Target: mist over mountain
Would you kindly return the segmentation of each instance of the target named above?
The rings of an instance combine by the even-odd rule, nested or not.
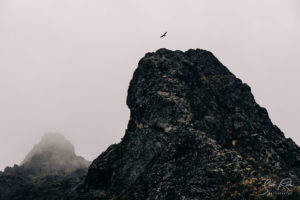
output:
[[[89,166],[90,162],[86,160],[82,157],[76,155],[74,150],[74,146],[62,135],[57,133],[46,133],[42,138],[40,142],[34,146],[32,150],[26,155],[25,159],[21,162],[21,166],[25,169],[40,171],[44,171],[49,173],[59,171],[70,172],[74,171],[78,169],[86,168]]]
[[[56,133],[47,133],[42,138],[40,142],[34,146],[21,163],[20,166],[16,165],[12,167],[6,167],[4,172],[0,172],[0,200],[23,199],[32,199],[32,195],[36,199],[56,199],[57,193],[61,195],[68,191],[67,188],[71,188],[77,185],[82,180],[86,173],[90,162],[82,157],[75,154],[74,147],[63,135]]]
[[[167,200],[181,199],[190,200],[229,200],[254,199],[272,200],[279,199],[300,200],[300,149],[291,138],[287,139],[279,128],[271,122],[267,110],[257,104],[248,85],[244,83],[233,74],[209,51],[198,49],[192,49],[185,52],[160,49],[155,52],[146,54],[140,61],[128,88],[127,104],[130,110],[130,117],[125,134],[120,143],[112,145],[95,159],[87,170],[74,171],[75,167],[87,162],[75,155],[73,146],[60,135],[45,135],[26,157],[20,167],[17,166],[0,174],[0,200],[28,199],[35,200],[43,199],[102,200],[154,200],[158,199]],[[33,170],[35,177],[42,175],[38,182],[28,177]],[[17,185],[13,189],[8,185]]]

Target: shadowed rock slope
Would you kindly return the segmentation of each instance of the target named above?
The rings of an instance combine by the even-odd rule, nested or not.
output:
[[[300,149],[290,138],[286,139],[280,129],[272,123],[265,108],[260,107],[255,101],[250,88],[234,75],[211,53],[204,50],[172,51],[165,49],[161,49],[153,53],[148,53],[141,59],[132,79],[128,91],[127,104],[131,111],[130,118],[125,135],[120,143],[112,145],[91,164],[84,184],[85,190],[96,195],[98,199],[130,199],[135,200],[174,199],[226,199],[230,200],[253,199],[276,199],[280,198],[299,199],[299,190],[296,186],[300,176]],[[269,179],[278,181],[288,177],[294,183],[287,188],[291,191],[288,197],[273,193],[261,195],[267,191],[263,184]],[[287,189],[282,187],[277,190]]]

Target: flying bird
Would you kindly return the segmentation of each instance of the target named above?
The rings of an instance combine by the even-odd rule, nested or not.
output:
[[[165,37],[167,33],[166,31],[164,34],[160,36],[160,38]]]

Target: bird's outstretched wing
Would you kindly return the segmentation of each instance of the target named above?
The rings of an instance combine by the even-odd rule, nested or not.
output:
[[[166,31],[164,34],[160,36],[160,38],[165,37],[167,33]]]

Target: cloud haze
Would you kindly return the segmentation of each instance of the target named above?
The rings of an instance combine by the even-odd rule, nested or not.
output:
[[[300,56],[300,4],[298,0],[267,0],[263,1],[255,0],[240,1],[236,0],[219,1],[213,0],[189,0],[185,1],[173,0],[155,0],[151,1],[137,0],[120,1],[114,0],[26,0],[0,0],[0,142],[0,169],[21,162],[32,147],[45,132],[60,132],[74,144],[76,153],[91,161],[113,143],[119,142],[125,131],[129,117],[129,111],[126,105],[126,95],[129,82],[140,58],[148,51],[154,51],[161,47],[184,50],[191,48],[200,48],[212,51],[224,65],[250,86],[258,103],[267,108],[272,121],[281,128],[285,135],[300,144],[300,138],[297,125],[300,118],[299,70]],[[167,30],[168,36],[160,40],[159,36]]]

